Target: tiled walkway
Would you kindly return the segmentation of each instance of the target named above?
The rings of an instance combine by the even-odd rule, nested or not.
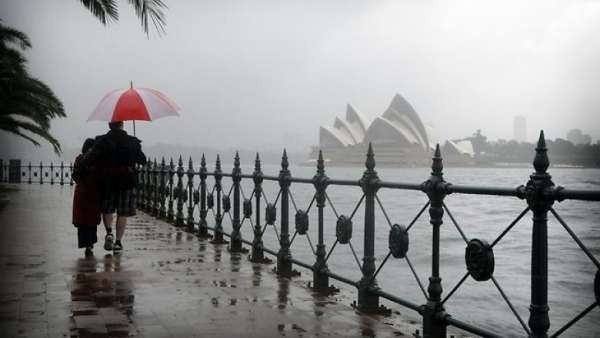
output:
[[[228,253],[226,246],[217,246],[166,224],[142,215],[132,219],[124,240],[125,252],[119,256],[113,256],[97,245],[94,257],[84,258],[82,250],[76,248],[76,231],[70,223],[71,187],[22,185],[19,192],[9,193],[10,202],[0,213],[0,264],[2,268],[0,282],[0,337],[9,337],[301,337],[412,336],[420,324],[401,322],[398,314],[385,319],[357,314],[349,305],[354,296],[350,294],[327,297],[314,296],[305,285],[311,274],[305,271],[301,277],[291,280],[277,277],[271,270],[273,265],[252,264],[245,255]],[[101,226],[98,238],[103,238],[104,230]]]

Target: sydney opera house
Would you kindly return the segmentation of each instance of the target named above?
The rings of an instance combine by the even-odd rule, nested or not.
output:
[[[352,106],[347,104],[345,120],[337,116],[332,126],[321,126],[319,132],[319,146],[314,148],[310,158],[315,159],[320,148],[323,152],[325,160],[334,164],[360,165],[364,163],[366,151],[369,143],[373,144],[377,165],[421,166],[429,164],[431,160],[431,152],[438,142],[431,127],[423,123],[416,111],[401,95],[396,94],[389,106],[382,115],[371,121]],[[458,142],[446,141],[442,149],[450,158],[463,160],[472,157],[472,147],[470,142]]]

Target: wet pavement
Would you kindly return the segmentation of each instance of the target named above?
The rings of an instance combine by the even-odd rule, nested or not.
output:
[[[72,191],[69,186],[21,185],[20,191],[8,194],[10,201],[0,212],[0,262],[2,276],[0,280],[0,337],[312,337],[385,337],[412,336],[421,324],[401,318],[396,310],[391,317],[363,316],[349,306],[355,294],[343,291],[338,295],[326,297],[313,294],[306,284],[311,278],[310,271],[301,270],[302,276],[294,279],[278,278],[272,271],[273,266],[250,263],[246,254],[229,253],[226,245],[214,245],[193,235],[142,214],[131,219],[123,243],[125,251],[116,257],[96,244],[93,257],[84,257],[83,250],[77,249],[76,230],[70,223]],[[97,233],[100,240],[105,236],[102,225]]]

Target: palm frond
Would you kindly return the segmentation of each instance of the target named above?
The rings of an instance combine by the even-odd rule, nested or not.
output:
[[[118,18],[118,11],[117,4],[115,0],[79,0],[103,25],[105,25],[112,20],[117,22]]]
[[[30,40],[26,34],[13,28],[7,26],[3,24],[0,19],[0,46],[6,46],[6,44],[13,43],[18,45],[22,49],[26,49],[31,47]]]
[[[161,0],[129,0],[129,2],[134,8],[136,15],[140,19],[142,28],[144,32],[148,35],[149,33],[149,21],[151,21],[157,32],[160,35],[164,34],[165,30],[166,21],[165,16],[163,10],[167,8],[166,4]]]
[[[52,146],[55,153],[60,154],[61,152],[61,147],[59,141],[52,136],[46,129],[43,129],[36,125],[27,121],[20,121],[13,118],[9,116],[0,116],[0,129],[23,137],[33,143],[34,145],[39,146],[40,144],[36,140],[22,132],[21,129],[26,130],[44,139],[49,142]]]

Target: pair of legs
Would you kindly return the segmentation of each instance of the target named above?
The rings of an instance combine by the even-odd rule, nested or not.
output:
[[[121,241],[125,231],[127,221],[127,217],[123,216],[117,215],[116,226],[116,239],[117,241]],[[104,225],[106,229],[107,233],[108,233],[112,232],[112,228],[111,228],[114,216],[112,213],[107,213],[102,215]]]

